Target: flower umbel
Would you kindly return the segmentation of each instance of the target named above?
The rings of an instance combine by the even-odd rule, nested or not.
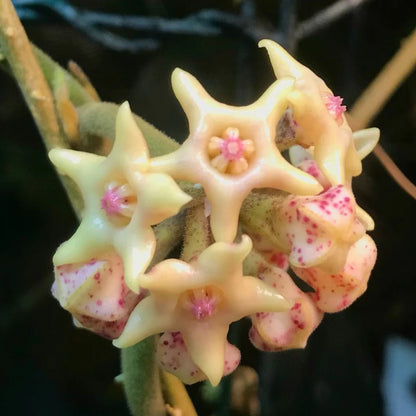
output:
[[[376,258],[376,246],[365,231],[375,228],[372,218],[357,205],[352,188],[352,178],[361,172],[361,160],[375,147],[379,134],[378,128],[352,133],[344,115],[346,108],[341,97],[335,96],[323,81],[274,42],[265,39],[259,43],[267,49],[277,80],[252,104],[240,107],[220,103],[209,95],[195,77],[177,68],[172,75],[173,90],[188,119],[190,134],[179,148],[171,141],[151,160],[145,140],[125,102],[117,113],[115,143],[108,157],[71,150],[53,149],[49,156],[59,170],[73,179],[82,193],[84,208],[81,224],[73,237],[59,247],[54,257],[55,271],[54,295],[73,316],[76,324],[113,340],[114,345],[121,348],[132,346],[148,337],[160,334],[156,356],[161,367],[188,383],[207,379],[215,386],[240,363],[240,350],[226,341],[230,324],[244,317],[251,318],[250,340],[259,350],[272,351],[305,347],[309,337],[327,313],[341,311],[364,292]],[[184,235],[181,259],[160,260],[181,240],[181,229]],[[158,249],[155,256],[156,239],[152,226],[157,225]],[[142,127],[151,148],[153,136]],[[291,279],[289,268],[303,281]],[[185,206],[191,199],[180,187],[194,196],[193,202]],[[280,153],[289,149],[289,160]],[[176,215],[182,207],[186,212]]]

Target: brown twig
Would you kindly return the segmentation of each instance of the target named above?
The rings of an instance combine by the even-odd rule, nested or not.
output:
[[[48,149],[55,147],[62,147],[66,145],[64,140],[60,133],[59,125],[54,108],[53,98],[44,76],[33,53],[30,43],[13,7],[12,3],[8,0],[0,0],[0,43],[1,49],[7,60],[40,132]]]
[[[374,150],[374,153],[382,164],[397,183],[411,196],[416,200],[416,187],[403,173],[395,163],[381,146],[377,145]]]
[[[333,23],[368,0],[339,0],[316,14],[310,18],[300,23],[297,28],[295,34],[296,39],[300,40],[305,38]]]
[[[349,121],[353,130],[359,130],[365,128],[382,109],[390,97],[413,70],[416,65],[416,30],[414,30],[410,36],[405,40],[399,50],[381,71],[369,86],[364,91],[354,104],[349,113]],[[373,151],[381,163],[398,184],[410,195],[416,199],[416,187],[403,173],[379,144]]]

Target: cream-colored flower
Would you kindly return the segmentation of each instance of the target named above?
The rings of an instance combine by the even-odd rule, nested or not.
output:
[[[332,185],[346,184],[345,174],[355,176],[361,173],[361,163],[353,144],[351,130],[344,116],[345,106],[341,105],[342,99],[334,95],[321,78],[317,76],[308,68],[298,62],[279,45],[271,40],[261,40],[258,46],[266,48],[269,54],[271,63],[277,78],[284,77],[292,77],[296,79],[293,90],[287,97],[293,112],[294,118],[297,124],[296,141],[304,147],[315,146],[315,159],[320,169],[328,179]]]
[[[243,107],[233,107],[218,102],[211,97],[194,77],[177,68],[172,75],[172,83],[175,94],[182,106],[189,121],[190,136],[178,150],[170,154],[153,159],[151,163],[153,169],[167,173],[176,179],[189,181],[201,184],[208,198],[211,210],[211,228],[216,241],[232,242],[236,236],[239,212],[242,203],[253,188],[268,187],[302,195],[315,194],[323,190],[315,179],[290,165],[281,155],[274,142],[277,124],[287,105],[286,95],[291,91],[293,81],[287,78],[277,81],[253,104]]]
[[[53,149],[48,155],[59,170],[73,179],[81,191],[84,202],[84,211],[81,223],[75,234],[58,248],[53,260],[55,266],[71,263],[80,263],[99,256],[104,251],[114,248],[123,260],[126,285],[138,294],[137,276],[144,271],[151,261],[155,247],[155,237],[151,226],[177,213],[181,207],[192,198],[181,191],[172,178],[165,174],[149,172],[150,160],[146,143],[132,116],[127,102],[120,106],[116,121],[116,137],[113,148],[108,158],[83,152],[63,149]]]
[[[256,278],[242,275],[242,262],[252,248],[251,239],[247,236],[243,236],[241,242],[237,244],[219,242],[210,246],[201,253],[197,260],[190,264],[174,259],[165,260],[157,265],[147,274],[141,276],[140,286],[148,290],[151,294],[138,304],[133,311],[121,336],[113,344],[119,347],[128,347],[151,335],[163,332],[180,331],[193,362],[208,378],[212,385],[218,384],[224,372],[224,363],[225,343],[230,323],[259,311],[279,311],[288,310],[292,305],[270,287]]]

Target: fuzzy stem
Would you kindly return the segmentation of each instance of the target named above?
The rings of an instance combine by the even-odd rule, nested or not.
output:
[[[108,138],[110,141],[114,141],[115,133],[115,121],[119,106],[113,103],[95,102],[91,102],[77,108],[79,119],[79,132],[82,143],[88,144],[92,137]],[[143,134],[147,143],[151,157],[155,157],[172,152],[178,148],[179,144],[157,129],[152,125],[143,119],[135,115],[134,118],[136,122]]]
[[[157,242],[155,254],[149,267],[150,268],[164,259],[180,241],[182,237],[185,224],[185,213],[181,212],[175,216],[167,219],[155,227],[154,230]]]
[[[161,377],[165,401],[171,405],[175,409],[179,409],[181,416],[197,416],[195,408],[191,400],[190,399],[185,387],[181,381],[174,375],[164,371],[161,372]]]
[[[249,235],[254,240],[262,239],[272,245],[279,247],[281,243],[276,239],[273,227],[273,216],[276,209],[284,198],[286,194],[273,192],[269,194],[258,193],[252,192],[243,204],[240,213],[240,220],[243,231]]]
[[[165,409],[161,391],[161,386],[158,365],[155,358],[156,342],[156,337],[152,336],[129,348],[122,349],[121,354],[122,381],[129,408],[133,416],[165,416]]]
[[[212,244],[213,240],[210,230],[209,219],[206,217],[204,204],[202,201],[199,205],[188,208],[186,217],[184,237],[184,247],[181,255],[181,259],[187,262],[198,257],[201,252],[205,250],[208,246]]]

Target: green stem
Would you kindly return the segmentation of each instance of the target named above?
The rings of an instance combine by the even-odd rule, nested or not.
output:
[[[92,138],[97,137],[110,139],[110,141],[114,141],[115,135],[115,121],[119,106],[113,103],[95,102],[91,102],[77,108],[79,119],[79,131],[81,143],[85,143],[88,148]],[[135,114],[134,118],[142,133],[147,143],[151,157],[155,157],[178,150],[179,144],[160,131],[152,125],[140,117]]]
[[[131,347],[123,349],[121,353],[122,381],[129,408],[133,416],[166,416],[165,408],[161,390],[161,385],[158,365],[155,358],[156,343],[157,343],[156,337],[150,337]]]
[[[213,238],[210,229],[209,220],[206,216],[204,210],[204,204],[202,201],[199,205],[188,208],[186,218],[184,236],[184,245],[181,257],[184,261],[188,262],[198,257],[200,253],[213,243]]]
[[[240,221],[243,231],[253,237],[262,239],[272,245],[278,247],[281,245],[275,236],[273,228],[273,218],[275,211],[285,196],[285,194],[279,192],[267,193],[262,193],[252,192],[244,202],[240,214]]]
[[[172,251],[174,247],[178,245],[183,235],[183,231],[185,224],[185,213],[181,212],[175,216],[167,219],[155,227],[154,230],[157,242],[155,253],[149,268],[163,260]]]

